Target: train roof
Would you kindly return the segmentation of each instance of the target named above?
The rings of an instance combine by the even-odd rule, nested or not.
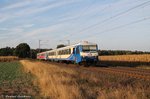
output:
[[[81,41],[81,42],[71,45],[64,47],[60,48],[47,51],[39,53],[37,54],[45,53],[46,52],[50,52],[58,50],[66,49],[72,47],[74,47],[78,45],[96,45],[98,44],[86,41]]]
[[[48,51],[43,51],[45,52],[36,53],[39,54],[43,54],[47,52]]]
[[[56,49],[59,50],[72,47],[79,45],[96,45],[98,44],[86,41],[83,41],[76,44],[72,45],[71,45],[64,47]]]
[[[96,45],[98,44],[86,41],[82,41],[76,44],[74,45]]]

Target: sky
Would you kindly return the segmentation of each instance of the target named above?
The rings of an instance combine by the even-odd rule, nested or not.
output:
[[[31,48],[39,48],[39,39],[40,41],[40,48],[56,48],[57,44],[68,44],[68,39],[72,45],[81,41],[87,41],[97,43],[100,49],[105,50],[131,50],[150,51],[150,0],[0,0],[0,48],[8,46],[11,47],[15,47],[21,43],[25,43],[29,44]]]

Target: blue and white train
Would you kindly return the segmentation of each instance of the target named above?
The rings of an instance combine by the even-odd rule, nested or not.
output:
[[[70,62],[79,64],[84,63],[97,63],[98,61],[98,48],[97,44],[86,41],[82,41],[84,42],[81,42],[77,44],[64,47],[48,51],[42,52],[37,54],[37,59],[46,60],[61,62],[63,62],[70,63]]]

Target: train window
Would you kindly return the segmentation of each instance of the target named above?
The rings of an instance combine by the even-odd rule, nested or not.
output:
[[[66,51],[67,50],[63,50],[63,55],[65,55]]]
[[[70,49],[68,49],[68,54],[70,54]]]
[[[68,54],[68,49],[66,49],[65,52],[65,54]]]
[[[67,53],[67,48],[65,51],[65,56]]]
[[[64,54],[63,53],[62,49],[60,52],[60,55]]]
[[[64,55],[66,55],[66,50],[64,50]]]
[[[65,52],[67,52],[64,54],[68,54],[68,49],[67,48]]]
[[[67,54],[69,54],[69,49],[67,49]]]
[[[66,55],[68,53],[66,48],[64,51],[63,49],[63,55]]]
[[[62,54],[65,55],[66,54],[66,50],[63,50],[64,53]]]
[[[66,55],[71,53],[71,49],[67,49],[59,51],[58,50],[58,55]],[[55,52],[55,54],[56,54],[56,53]]]
[[[97,45],[83,45],[82,48],[83,51],[96,51],[97,49]]]
[[[60,51],[60,56],[62,53],[62,51]]]
[[[76,54],[79,54],[80,53],[79,48],[80,47],[77,47],[76,52]]]
[[[71,54],[71,49],[69,49],[69,54]]]
[[[67,54],[69,54],[69,49],[67,49]]]
[[[56,52],[51,52],[47,54],[50,56],[56,55]]]
[[[61,51],[59,51],[58,54],[61,55]]]
[[[76,54],[77,54],[81,53],[79,51],[79,47],[77,47],[76,50]]]

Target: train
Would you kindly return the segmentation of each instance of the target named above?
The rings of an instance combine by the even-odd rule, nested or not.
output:
[[[82,64],[86,64],[90,63],[91,64],[95,64],[99,61],[98,58],[98,45],[95,43],[90,42],[86,41],[83,41],[76,44],[72,45],[70,45],[65,47],[54,49],[52,50],[39,53],[37,53],[37,59],[41,60],[45,60],[59,62],[71,63]]]

